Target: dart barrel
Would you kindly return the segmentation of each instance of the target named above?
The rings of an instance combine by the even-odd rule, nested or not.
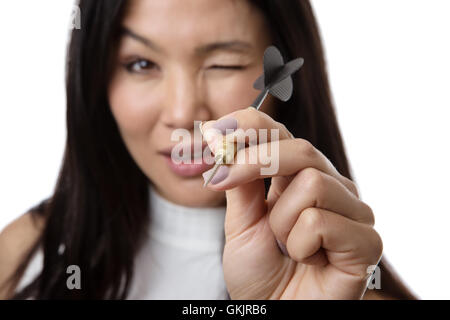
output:
[[[226,164],[230,164],[234,162],[234,158],[237,152],[237,144],[238,143],[234,142],[227,141],[226,137],[222,137],[222,142],[220,146],[216,151],[215,156],[215,162],[218,163]]]

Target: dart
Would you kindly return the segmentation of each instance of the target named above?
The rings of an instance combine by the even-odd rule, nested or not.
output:
[[[288,101],[291,97],[293,92],[293,81],[291,76],[303,66],[304,59],[300,57],[290,61],[285,64],[280,51],[274,46],[270,46],[264,51],[263,62],[264,73],[254,82],[253,87],[261,92],[254,101],[251,106],[259,110],[265,99],[269,93],[273,96],[284,102]],[[236,153],[236,148],[235,144],[231,145],[226,143],[224,138],[222,147],[215,153],[215,165],[210,176],[204,184],[203,187],[208,185],[215,175],[220,166],[229,163],[234,157]]]

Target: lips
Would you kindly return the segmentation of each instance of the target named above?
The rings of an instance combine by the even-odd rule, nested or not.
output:
[[[196,149],[194,144],[190,144],[190,153],[182,154],[182,153],[185,149],[189,150],[189,146],[183,146],[179,144],[169,148],[163,150],[158,153],[164,157],[167,164],[173,173],[179,176],[184,177],[191,177],[200,176],[204,172],[212,168],[213,164],[211,161],[205,162],[204,154],[210,155],[210,152],[204,152],[206,151],[210,151],[206,143],[201,145],[201,150],[198,145]],[[172,152],[176,146],[175,154],[180,157],[175,157],[175,159],[172,159]],[[178,154],[179,151],[181,154]]]
[[[174,156],[179,156],[180,157],[176,159],[183,160],[185,160],[198,158],[202,156],[207,147],[209,151],[209,148],[206,142],[201,144],[201,148],[200,148],[192,143],[189,147],[189,145],[184,145],[178,144],[168,148],[162,150],[157,153],[161,154],[161,155],[170,157],[172,156],[172,152],[174,148],[177,148],[177,151],[183,150],[189,150],[190,147],[190,153],[185,155],[184,154],[178,155],[178,154]]]

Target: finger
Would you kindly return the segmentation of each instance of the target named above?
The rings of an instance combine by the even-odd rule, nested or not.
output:
[[[260,143],[260,137],[259,133],[263,130],[272,134],[269,135],[263,134],[264,142],[276,140],[290,139],[294,137],[288,130],[285,125],[275,120],[265,113],[257,110],[253,107],[233,112],[215,121],[208,121],[201,124],[200,129],[211,150],[214,152],[216,151],[216,144],[224,134],[230,141],[234,141],[252,145]]]
[[[353,193],[357,195],[356,187],[351,180],[341,175],[327,158],[310,143],[306,140],[297,138],[271,142],[249,147],[238,151],[236,158],[233,164],[222,170],[227,172],[220,181],[208,185],[209,188],[216,190],[226,190],[254,180],[268,177],[287,176],[291,176],[299,171],[309,167],[315,168],[335,178],[344,185]],[[260,156],[262,154],[266,156]]]
[[[383,246],[381,238],[377,232],[370,226],[356,222],[333,212],[327,210],[316,208],[308,208],[303,211],[289,234],[286,244],[287,252],[292,259],[300,263],[325,266],[329,263],[341,271],[362,278],[366,277],[366,270],[369,265],[376,265],[382,256]]]
[[[374,216],[370,207],[360,200],[335,178],[314,168],[307,168],[300,171],[292,180],[279,197],[270,212],[270,226],[277,239],[286,244],[288,235],[298,218],[299,214],[304,210],[310,207],[314,207],[329,210],[353,220],[373,226],[374,224]]]
[[[271,182],[267,196],[268,213],[269,211],[270,213],[273,207],[280,197],[284,191],[288,186],[295,176],[295,174],[289,176],[285,176],[273,177],[271,180]]]
[[[208,121],[200,125],[200,131],[207,142],[210,149],[215,153],[216,149],[216,142],[226,134],[227,140],[238,143],[238,150],[248,145],[257,145],[261,140],[258,134],[262,128],[278,134],[276,135],[271,134],[264,142],[275,140],[293,138],[292,135],[282,123],[277,122],[265,113],[258,111],[252,107],[236,111],[221,118],[217,121]],[[228,241],[232,238],[240,234],[256,224],[267,211],[266,204],[264,197],[265,193],[265,188],[262,180],[258,181],[254,180],[236,187],[232,190],[227,190],[226,194],[227,200],[227,212],[225,220],[225,234]],[[205,180],[208,180],[209,176],[213,171],[211,170],[204,173]],[[229,167],[221,167],[221,173],[228,171]]]
[[[255,180],[226,191],[227,207],[225,219],[225,234],[227,242],[243,233],[253,227],[258,227],[257,224],[262,221],[262,217],[266,214],[267,210],[265,200],[265,188],[263,180]]]

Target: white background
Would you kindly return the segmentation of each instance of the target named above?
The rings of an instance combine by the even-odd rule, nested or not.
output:
[[[450,196],[449,150],[450,82],[450,2],[443,0],[414,1],[409,0],[313,0],[326,49],[328,68],[339,120],[349,158],[363,199],[376,213],[376,228],[383,238],[385,254],[414,292],[424,299],[449,299],[450,278],[446,275],[450,263],[450,213],[448,200]],[[17,0],[0,2],[0,229],[38,202],[52,193],[62,158],[65,136],[64,63],[72,1],[50,0],[42,1]]]

